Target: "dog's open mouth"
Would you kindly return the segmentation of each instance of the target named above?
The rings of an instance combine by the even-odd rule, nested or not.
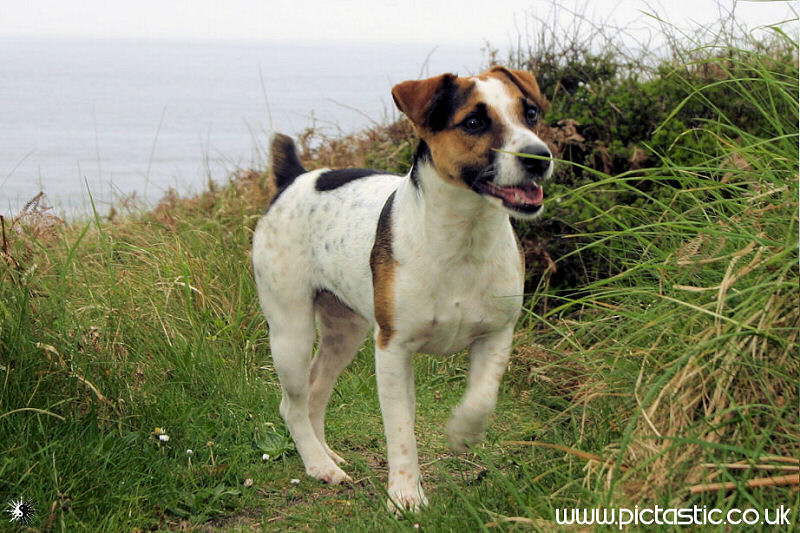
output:
[[[511,186],[500,186],[488,181],[484,181],[479,184],[480,192],[496,197],[502,200],[505,206],[518,211],[531,213],[536,211],[541,208],[543,197],[543,188],[534,182]]]

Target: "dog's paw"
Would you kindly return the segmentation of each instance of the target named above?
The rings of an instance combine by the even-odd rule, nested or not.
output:
[[[331,485],[337,485],[343,483],[351,483],[353,479],[337,466],[332,464],[329,466],[314,466],[306,468],[306,473],[310,476]]]
[[[446,430],[448,437],[448,443],[451,450],[457,453],[462,453],[467,451],[468,446],[478,443],[484,440],[485,436],[485,424],[478,422],[470,422],[465,417],[453,417],[449,422]]]
[[[428,505],[428,501],[421,487],[415,487],[388,489],[389,497],[387,501],[387,509],[398,517],[401,516],[406,512],[417,512]]]

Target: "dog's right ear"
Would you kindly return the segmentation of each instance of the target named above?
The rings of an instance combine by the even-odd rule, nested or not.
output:
[[[412,121],[417,128],[424,128],[434,130],[444,128],[449,117],[449,113],[439,113],[439,109],[446,108],[449,112],[449,95],[455,88],[455,82],[456,76],[450,73],[446,73],[438,76],[421,80],[412,80],[403,82],[394,86],[392,90],[392,96],[397,107],[402,112]]]

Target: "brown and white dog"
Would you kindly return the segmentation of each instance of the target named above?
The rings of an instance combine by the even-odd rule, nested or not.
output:
[[[415,393],[411,359],[415,352],[450,354],[469,347],[471,363],[466,391],[447,426],[450,447],[459,452],[482,438],[510,355],[513,331],[523,301],[524,261],[508,217],[532,218],[542,213],[542,183],[552,172],[551,154],[545,144],[533,131],[547,103],[531,73],[496,67],[472,78],[445,74],[427,79],[400,83],[391,90],[396,105],[412,122],[420,140],[410,172],[403,177],[365,169],[305,171],[290,138],[277,134],[273,140],[271,159],[278,192],[255,230],[252,257],[260,301],[269,325],[272,357],[283,391],[280,410],[309,475],[334,485],[350,479],[340,467],[345,461],[327,445],[324,428],[325,410],[337,377],[352,360],[370,329],[374,330],[377,383],[387,442],[389,468],[388,491],[390,508],[415,510],[427,503],[421,484],[415,436]],[[316,358],[311,356],[318,328],[320,341]]]

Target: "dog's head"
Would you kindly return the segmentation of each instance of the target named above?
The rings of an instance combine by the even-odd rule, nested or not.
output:
[[[396,105],[413,123],[416,131],[429,150],[432,164],[441,178],[455,185],[469,188],[496,205],[508,210],[513,217],[530,218],[537,216],[541,210],[543,196],[541,182],[551,176],[553,168],[552,156],[546,144],[533,132],[548,104],[530,72],[507,69],[497,66],[475,77],[458,77],[452,74],[445,74],[422,80],[406,81],[395,86],[392,93]],[[521,157],[512,154],[529,154],[535,157]]]

